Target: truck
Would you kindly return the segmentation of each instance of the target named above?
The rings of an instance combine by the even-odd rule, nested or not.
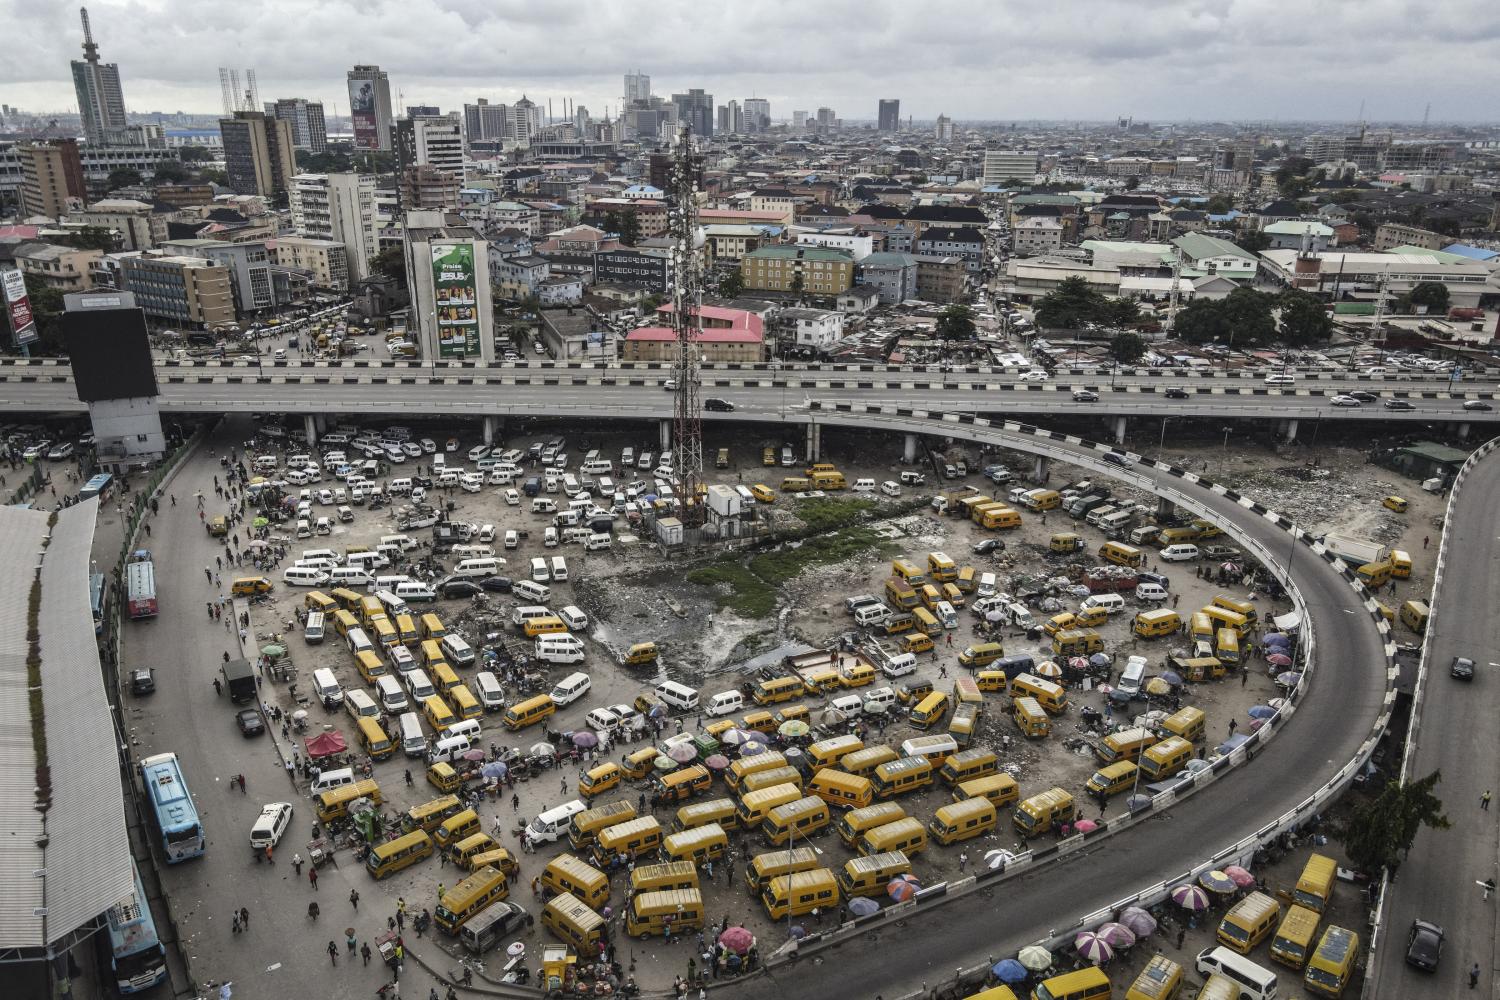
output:
[[[251,665],[245,658],[230,659],[222,665],[222,673],[229,696],[234,705],[257,700],[258,693],[255,676]]]
[[[933,498],[930,505],[934,511],[957,516],[965,512],[957,505],[959,500],[967,497],[979,495],[979,491],[972,487],[964,487],[959,489],[944,492]]]
[[[1320,540],[1329,551],[1349,564],[1356,566],[1383,561],[1389,554],[1389,547],[1377,542],[1348,535],[1330,532],[1324,535]]]
[[[1123,566],[1098,566],[1085,571],[1084,582],[1091,594],[1108,593],[1132,593],[1139,582],[1138,573]]]

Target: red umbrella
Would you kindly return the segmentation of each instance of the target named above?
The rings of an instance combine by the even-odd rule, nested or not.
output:
[[[1224,868],[1223,873],[1229,877],[1238,886],[1242,888],[1248,887],[1254,885],[1256,880],[1253,875],[1244,868],[1236,865],[1232,865]]]
[[[891,899],[897,902],[903,902],[911,899],[920,887],[915,877],[909,874],[905,874],[897,877],[887,884],[887,892]]]
[[[308,756],[314,760],[342,753],[347,750],[347,744],[341,733],[336,730],[331,730],[306,739],[305,746]]]
[[[723,770],[729,766],[730,762],[724,755],[718,754],[713,754],[704,760],[704,765],[711,770]]]
[[[1079,833],[1091,832],[1099,828],[1095,821],[1088,819],[1080,819],[1074,825],[1074,830]]]
[[[743,956],[754,945],[755,939],[751,932],[741,926],[734,926],[727,929],[718,936],[718,943],[728,949]]]

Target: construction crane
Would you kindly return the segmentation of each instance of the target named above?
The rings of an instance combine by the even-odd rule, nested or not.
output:
[[[668,221],[673,271],[671,327],[675,335],[676,353],[673,371],[677,386],[674,413],[674,452],[675,488],[681,505],[680,518],[686,528],[700,526],[707,517],[701,495],[703,486],[702,405],[699,363],[703,275],[701,249],[702,234],[698,226],[695,172],[691,128],[684,125],[679,131],[668,187]]]

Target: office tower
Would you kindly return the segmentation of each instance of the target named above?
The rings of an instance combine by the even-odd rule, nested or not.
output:
[[[808,118],[808,112],[804,110],[794,110],[792,113],[792,123],[794,130],[800,130],[805,128]]]
[[[231,118],[221,119],[219,123],[225,156],[225,167],[230,187],[237,193],[270,196],[286,192],[291,178],[295,172],[291,127],[287,121],[267,117],[262,111],[239,111]]]
[[[1032,151],[987,150],[985,154],[983,164],[983,183],[988,184],[997,184],[1013,179],[1029,182],[1033,180],[1038,170],[1038,152]]]
[[[714,129],[714,110],[713,95],[705,93],[701,88],[693,88],[684,93],[673,94],[671,100],[676,110],[678,120],[688,125],[695,135],[707,137],[712,136]]]
[[[884,132],[894,132],[899,130],[900,124],[900,99],[881,99],[879,103],[878,118],[878,130]]]
[[[411,309],[423,358],[434,359],[464,359],[489,362],[494,360],[493,317],[487,241],[457,215],[434,211],[411,211],[404,216],[403,245]]]
[[[935,140],[941,143],[948,143],[953,141],[955,137],[955,128],[952,119],[945,115],[939,115],[936,121],[935,130]]]
[[[748,98],[743,102],[744,124],[745,132],[762,132],[768,130],[770,126],[770,112],[768,100],[759,98]]]
[[[114,144],[111,133],[126,128],[126,119],[118,67],[113,63],[99,62],[98,45],[94,42],[86,8],[80,10],[85,39],[83,43],[84,60],[71,62],[76,95],[86,139],[91,146],[104,146]]]
[[[456,116],[411,116],[396,123],[396,150],[398,167],[402,169],[413,166],[428,166],[447,172],[461,182],[465,174],[462,130]]]
[[[299,236],[341,243],[345,246],[349,278],[354,282],[369,277],[369,261],[378,251],[378,227],[375,203],[375,178],[370,175],[350,173],[300,174],[292,179],[289,201],[292,223]]]
[[[346,75],[355,148],[361,150],[379,150],[388,151],[392,149],[392,108],[388,75],[376,65],[356,65]]]
[[[586,106],[577,106],[574,108],[573,121],[575,130],[579,139],[586,141],[591,138],[592,124],[589,112]]]
[[[832,128],[836,126],[837,122],[835,111],[827,107],[820,107],[816,113],[817,124],[822,128]]]
[[[315,153],[324,153],[327,148],[327,134],[322,103],[301,98],[288,98],[266,103],[265,108],[267,115],[288,123],[291,130],[293,147]]]
[[[637,72],[624,74],[624,101],[627,105],[634,101],[648,101],[651,96],[651,76]]]
[[[541,131],[543,124],[543,109],[523,94],[523,98],[511,107],[511,137],[519,143],[529,144]]]
[[[87,191],[78,144],[74,138],[35,141],[17,146],[22,176],[20,197],[23,216],[43,216],[55,219],[83,206]]]
[[[486,98],[479,98],[476,104],[464,104],[464,113],[466,138],[471,143],[478,141],[496,141],[510,138],[510,108],[504,104],[490,104]]]

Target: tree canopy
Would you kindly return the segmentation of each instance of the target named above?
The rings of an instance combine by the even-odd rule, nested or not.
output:
[[[736,268],[723,274],[718,280],[718,292],[721,297],[733,299],[742,294],[745,286],[743,277],[740,268]]]
[[[1237,288],[1222,300],[1197,298],[1179,312],[1173,323],[1174,334],[1191,343],[1232,343],[1245,348],[1271,343],[1276,337],[1276,325],[1272,315],[1273,297],[1249,288]]]
[[[945,307],[938,316],[935,332],[939,339],[948,340],[973,340],[977,333],[971,308],[964,304],[953,304]]]
[[[1139,309],[1135,302],[1125,299],[1112,299],[1092,288],[1082,277],[1066,278],[1055,290],[1044,297],[1037,307],[1035,313],[1038,326],[1050,328],[1075,329],[1089,323],[1117,326],[1127,326],[1139,321]]]
[[[54,242],[80,249],[93,249],[111,252],[117,249],[116,238],[111,230],[100,226],[89,225],[63,235],[52,238]]]
[[[1450,306],[1450,294],[1447,286],[1439,282],[1421,282],[1411,289],[1403,298],[1410,306],[1426,306],[1430,314],[1446,314]]]
[[[404,256],[401,247],[390,247],[379,252],[370,258],[369,263],[371,272],[385,275],[393,279],[400,288],[406,288],[406,277]]]
[[[1290,346],[1303,347],[1328,340],[1332,334],[1333,326],[1332,320],[1323,303],[1313,295],[1300,290],[1288,290],[1279,297],[1279,330],[1282,341]]]
[[[1114,336],[1110,342],[1110,353],[1114,360],[1123,365],[1131,365],[1140,360],[1147,353],[1147,344],[1143,337],[1131,331],[1122,331]]]
[[[165,160],[159,163],[153,168],[153,177],[156,182],[163,183],[177,183],[189,180],[191,175],[189,171],[180,161]]]
[[[123,187],[136,186],[143,183],[143,178],[139,171],[129,168],[122,168],[111,171],[108,176],[106,183],[108,190],[113,191]]]
[[[1420,828],[1447,829],[1452,825],[1442,811],[1442,801],[1433,792],[1441,780],[1440,771],[1435,771],[1425,777],[1404,785],[1395,780],[1389,781],[1378,797],[1364,802],[1356,808],[1344,832],[1343,842],[1350,860],[1360,869],[1373,873],[1385,868],[1394,874],[1406,852],[1410,849]]]
[[[29,346],[31,355],[60,355],[65,353],[61,327],[61,317],[64,312],[63,292],[59,289],[48,285],[34,275],[26,274],[24,280],[39,340]]]

